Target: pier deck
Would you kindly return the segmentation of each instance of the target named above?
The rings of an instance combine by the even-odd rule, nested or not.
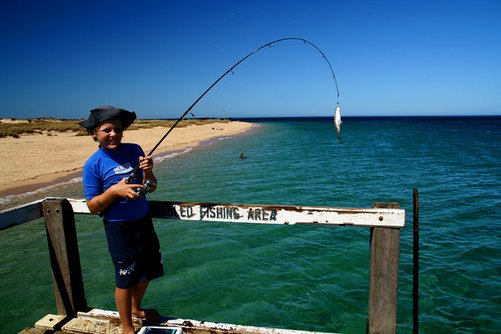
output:
[[[73,334],[121,334],[122,332],[119,316],[117,312],[98,309],[92,309],[87,312],[78,312],[77,317],[69,320],[64,316],[50,314],[41,319],[36,323],[34,328],[27,328],[18,334],[47,334],[51,333],[60,334],[64,333]],[[134,326],[137,331],[144,326],[158,326],[181,327],[184,334],[325,334],[327,333],[262,327],[246,326],[233,324],[219,323],[178,318],[162,317],[159,322],[146,322],[138,318],[133,318]]]

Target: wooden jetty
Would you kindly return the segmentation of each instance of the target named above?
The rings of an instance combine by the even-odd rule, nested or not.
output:
[[[400,230],[405,225],[405,211],[399,208],[399,203],[377,203],[371,208],[347,208],[237,204],[150,201],[152,216],[156,218],[188,220],[204,222],[221,222],[267,224],[308,224],[312,226],[346,226],[370,228],[370,258],[367,333],[396,333],[398,273],[400,245]],[[42,200],[0,212],[0,230],[16,226],[35,219],[44,218],[48,241],[54,284],[55,296],[58,314],[50,314],[37,321],[33,328],[27,328],[19,332],[24,334],[59,333],[77,333],[81,334],[100,333],[121,333],[120,321],[117,312],[93,309],[87,305],[81,270],[75,223],[75,214],[91,214],[83,199],[47,198]],[[185,334],[218,334],[222,333],[241,334],[288,334],[315,333],[303,331],[224,324],[187,319],[165,318],[153,325],[173,326],[181,327]],[[139,319],[134,319],[137,330],[146,325]]]

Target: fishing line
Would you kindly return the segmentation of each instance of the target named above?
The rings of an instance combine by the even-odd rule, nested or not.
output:
[[[333,69],[328,59],[322,51],[313,43],[303,38],[293,37],[288,37],[284,38],[281,38],[265,44],[243,57],[226,71],[203,92],[174,123],[148,154],[148,156],[152,155],[158,147],[179,123],[182,120],[189,114],[197,103],[215,86],[228,74],[233,72],[234,69],[248,58],[265,48],[270,47],[275,44],[287,41],[300,41],[314,48],[320,54],[327,64],[329,68],[336,87],[336,97],[339,98],[339,90],[337,80]],[[127,178],[126,183],[130,183],[140,171],[139,165],[133,171],[131,175]],[[339,128],[335,121],[336,130]],[[336,109],[338,109],[339,103],[338,101]]]
[[[230,76],[225,77],[218,85],[214,87],[213,91],[210,94],[206,95],[204,99],[200,103],[192,112],[196,113],[197,114],[199,118],[210,118],[209,116],[210,112],[204,110],[214,99],[218,94],[220,92],[225,88],[227,84],[235,75],[232,71],[232,75]]]

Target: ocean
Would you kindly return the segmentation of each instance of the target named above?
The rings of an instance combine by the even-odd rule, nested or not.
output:
[[[342,126],[343,144],[338,143],[331,118],[246,119],[258,125],[247,133],[206,143],[180,154],[172,154],[156,160],[155,172],[159,180],[159,190],[149,195],[149,199],[175,201],[323,206],[369,208],[376,202],[398,202],[406,211],[406,225],[401,232],[397,333],[412,333],[412,196],[414,187],[419,190],[420,224],[419,324],[420,333],[498,333],[501,325],[501,117],[346,117]],[[157,308],[163,315],[217,322],[327,332],[364,333],[368,309],[369,228],[295,225],[270,225],[187,222],[156,219],[155,224],[161,243],[166,276],[151,283],[143,306]],[[56,313],[45,231],[41,219],[0,232],[0,333],[16,333],[49,313]],[[76,215],[77,231],[88,306],[115,310],[113,273],[99,216]],[[82,197],[81,184],[75,182],[32,195]],[[248,158],[239,159],[242,152]]]

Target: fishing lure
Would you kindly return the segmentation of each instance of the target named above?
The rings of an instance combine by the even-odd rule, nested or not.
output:
[[[342,144],[341,133],[341,126],[342,122],[341,118],[340,107],[338,103],[335,109],[334,119],[334,123],[336,131],[337,136],[340,144]]]

